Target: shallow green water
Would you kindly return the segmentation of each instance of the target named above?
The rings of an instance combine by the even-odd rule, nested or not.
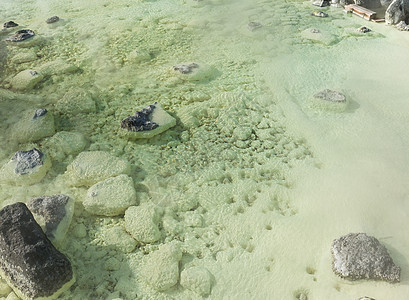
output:
[[[46,194],[67,193],[75,199],[76,205],[73,221],[60,250],[71,258],[78,281],[61,299],[201,299],[200,295],[179,283],[159,293],[146,280],[150,273],[145,268],[147,257],[162,245],[177,243],[183,251],[179,273],[193,266],[205,267],[212,275],[211,299],[296,299],[303,293],[310,299],[353,299],[366,295],[379,299],[403,299],[408,292],[409,270],[407,260],[409,241],[404,229],[408,224],[408,134],[407,73],[403,61],[407,61],[408,37],[396,29],[343,14],[342,9],[321,8],[331,16],[317,19],[310,14],[317,8],[300,1],[85,1],[4,1],[0,11],[0,20],[12,20],[37,32],[38,44],[25,48],[0,43],[0,137],[0,158],[5,164],[15,151],[37,147],[51,156],[53,166],[41,183],[30,186],[0,185],[0,206]],[[83,209],[82,203],[89,186],[72,187],[63,173],[80,150],[67,154],[57,139],[49,137],[30,143],[15,140],[13,126],[24,111],[45,107],[54,115],[56,131],[80,132],[88,141],[84,151],[106,151],[130,162],[139,204],[153,205],[157,211],[161,238],[155,243],[140,244],[131,252],[121,250],[110,231],[124,226],[124,217],[95,217]],[[363,231],[375,236],[384,243],[402,269],[402,283],[395,285],[376,282],[349,282],[336,277],[331,270],[330,248],[332,240],[344,234]],[[120,120],[157,100],[178,121],[176,126],[149,140],[129,141],[121,135]],[[349,104],[344,112],[334,112],[313,105],[312,95],[325,88],[338,90],[346,95]],[[13,76],[26,69],[42,70],[47,75],[32,89],[17,92],[12,88]],[[196,80],[172,70],[175,64],[197,62],[206,75]],[[60,16],[61,22],[50,25],[43,21],[54,14]],[[362,25],[372,28],[372,33],[360,34],[355,30]],[[50,72],[46,64],[57,61],[62,67]],[[253,31],[248,29],[248,22],[259,22],[263,26]],[[1,32],[2,41],[9,33]],[[310,34],[316,28],[320,33]]]

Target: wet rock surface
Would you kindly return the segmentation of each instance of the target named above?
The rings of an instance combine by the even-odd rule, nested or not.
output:
[[[18,24],[12,21],[7,21],[9,22],[5,22],[3,25],[3,28],[6,29],[15,27],[19,26]]]
[[[151,121],[153,112],[156,107],[157,103],[156,101],[155,103],[146,107],[141,110],[136,112],[134,116],[130,116],[121,121],[121,128],[127,129],[129,131],[135,131],[133,132],[152,130],[160,126],[156,123]]]
[[[60,19],[58,16],[53,16],[49,18],[45,21],[47,22],[45,23],[50,24],[58,22]]]
[[[48,111],[46,109],[40,108],[41,109],[37,109],[34,114],[33,119],[36,119],[45,115]]]
[[[72,217],[73,210],[66,207],[70,205],[73,209],[73,201],[69,196],[61,194],[56,195],[48,196],[44,196],[31,199],[27,204],[27,206],[34,215],[38,223],[43,226],[44,231],[48,238],[52,240],[59,240],[58,231],[62,231],[63,236],[67,230]],[[63,223],[64,228],[58,229],[58,227]],[[42,219],[40,223],[38,219]]]
[[[400,267],[395,264],[384,246],[374,237],[369,236],[364,233],[351,233],[333,241],[332,247],[333,265],[333,269],[334,273],[343,278],[352,280],[367,279],[381,280],[391,282],[400,282]]]
[[[368,28],[364,26],[362,26],[358,28],[357,31],[362,33],[366,33],[371,32],[371,29]]]
[[[409,23],[409,0],[394,0],[388,7],[385,13],[385,22],[388,24],[393,24],[391,25],[397,24],[403,21],[407,24]]]
[[[53,135],[55,132],[55,127],[53,114],[49,112],[43,108],[39,108],[39,109],[27,111],[26,113],[22,115],[20,120],[16,123],[11,126],[10,131],[14,141],[23,142],[36,141],[41,139]]]
[[[35,70],[27,69],[29,70],[26,70],[22,71],[12,78],[11,83],[12,88],[15,90],[29,90],[35,87],[44,77],[41,73]]]
[[[314,98],[319,99],[325,100],[325,101],[341,103],[342,102],[346,102],[346,98],[342,93],[332,90],[326,89],[314,95]]]
[[[26,40],[35,36],[35,32],[29,29],[24,29],[18,31],[13,35],[7,38],[6,37],[6,41],[13,42],[21,42]]]
[[[32,214],[24,203],[17,203],[4,207],[0,212],[0,268],[7,282],[20,297],[26,299],[33,299],[41,297],[57,297],[59,293],[68,288],[74,281],[74,277],[71,264],[67,257],[56,249],[48,239],[34,219]]]
[[[12,161],[16,161],[17,163],[15,169],[15,173],[18,174],[22,175],[30,173],[32,169],[36,168],[35,167],[43,165],[44,161],[43,159],[44,157],[43,153],[38,150],[39,149],[33,148],[32,150],[26,151],[17,151],[11,159]]]

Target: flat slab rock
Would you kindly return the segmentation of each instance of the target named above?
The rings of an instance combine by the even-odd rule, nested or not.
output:
[[[352,280],[367,279],[381,280],[391,282],[400,282],[400,267],[395,264],[384,246],[374,237],[369,236],[364,233],[351,233],[333,241],[332,247],[333,265],[333,272],[341,277]]]
[[[71,222],[74,210],[74,201],[69,196],[61,194],[49,196],[43,196],[31,199],[27,204],[28,207],[33,214],[38,224],[42,227],[44,232],[51,241],[58,242],[63,239]]]
[[[315,97],[313,98],[325,100],[326,101],[338,103],[342,103],[346,102],[346,97],[342,93],[332,90],[328,89],[324,89],[326,90],[321,91],[313,96]]]
[[[56,249],[48,239],[25,204],[18,202],[3,208],[0,212],[0,274],[12,288],[17,295],[23,299],[54,299],[73,284],[75,280],[71,264],[67,257]]]

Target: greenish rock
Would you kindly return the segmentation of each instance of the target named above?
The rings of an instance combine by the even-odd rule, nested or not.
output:
[[[127,209],[125,213],[125,226],[126,230],[130,233],[135,240],[142,243],[151,243],[156,241],[160,239],[161,235],[158,227],[159,219],[159,215],[155,207],[151,205],[147,204],[142,204],[139,206],[132,206]]]
[[[19,72],[16,76],[12,78],[11,83],[10,81],[12,89],[20,91],[27,91],[33,89],[44,77],[41,73],[35,70],[30,69]]]
[[[17,123],[12,126],[11,131],[11,135],[14,140],[18,142],[32,142],[40,140],[45,137],[52,136],[55,132],[54,118],[52,114],[45,109],[39,108],[41,109],[27,111]]]

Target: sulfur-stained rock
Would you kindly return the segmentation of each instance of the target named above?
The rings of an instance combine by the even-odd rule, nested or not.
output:
[[[94,101],[91,95],[88,91],[81,89],[77,88],[75,89],[71,89],[56,103],[55,107],[60,113],[68,115],[77,115],[83,113],[90,113],[96,111],[96,106]]]
[[[126,118],[121,121],[121,134],[131,139],[150,138],[163,132],[176,125],[176,119],[174,118],[163,109],[159,103],[155,102],[155,103],[148,106],[139,111],[136,112],[134,116],[130,116]]]
[[[205,296],[210,294],[212,285],[211,274],[206,268],[197,266],[195,267],[191,267],[182,271],[180,281],[181,286],[185,288],[195,292],[201,296]]]
[[[384,246],[374,237],[369,236],[364,233],[351,233],[333,241],[332,247],[333,265],[333,272],[341,277],[352,280],[369,279],[381,280],[391,282],[400,282],[400,267],[395,264]]]
[[[178,64],[173,66],[173,69],[179,77],[181,79],[194,82],[200,82],[209,80],[216,76],[217,72],[215,68],[204,63],[186,62],[188,63],[184,63]]]
[[[30,200],[27,204],[27,206],[33,214],[37,222],[42,228],[45,233],[50,240],[57,243],[63,240],[71,222],[74,210],[74,203],[73,199],[66,195],[60,194],[55,195],[38,197]]]
[[[182,253],[179,246],[174,243],[169,243],[167,244],[163,244],[157,251],[150,253],[143,267],[142,274],[142,278],[150,285],[155,289],[159,291],[164,291],[172,287],[177,284],[179,277],[179,262],[182,257]]]
[[[54,118],[52,114],[42,107],[33,111],[27,111],[17,123],[12,126],[11,130],[11,134],[12,138],[18,142],[28,142],[37,141],[45,137],[52,136],[55,132]]]
[[[43,144],[48,148],[48,152],[50,156],[53,160],[59,161],[63,161],[65,157],[71,155],[75,155],[83,151],[87,144],[87,142],[83,134],[78,132],[74,132],[60,131],[51,137],[46,140]]]
[[[17,203],[4,207],[0,212],[0,271],[1,275],[12,288],[17,295],[24,300],[33,299],[55,299],[72,285],[75,280],[71,264],[67,257],[56,249],[48,239],[24,203]]]
[[[123,174],[115,177],[112,177],[97,183],[88,190],[85,200],[83,202],[84,207],[90,214],[109,216],[116,216],[124,213],[127,208],[133,205],[136,205],[137,200],[133,180],[128,176]]]
[[[26,91],[34,88],[44,77],[41,73],[35,70],[28,69],[30,70],[26,70],[22,71],[12,78],[11,83],[11,85],[12,89],[17,90],[21,90]]]
[[[133,238],[131,236],[122,226],[115,226],[105,230],[103,233],[103,237],[104,241],[108,246],[112,246],[123,252],[127,253],[132,252],[135,248],[137,244],[136,240]]]
[[[86,151],[80,153],[75,159],[67,168],[66,174],[70,180],[72,185],[77,186],[90,186],[98,182],[120,174],[129,174],[130,170],[130,165],[128,161],[116,157],[104,151]]]
[[[151,243],[156,241],[160,239],[161,235],[158,226],[160,216],[157,211],[152,205],[148,204],[142,204],[139,206],[132,206],[127,209],[125,213],[125,227],[127,231],[131,234],[133,238],[139,242],[146,243]]]
[[[45,76],[59,75],[72,73],[78,70],[78,67],[67,62],[60,58],[54,61],[48,62],[38,67],[38,71]]]
[[[17,151],[7,164],[5,164],[0,170],[0,182],[10,183],[22,185],[30,185],[41,181],[51,167],[51,163],[50,159],[46,155],[35,148],[28,151]]]

